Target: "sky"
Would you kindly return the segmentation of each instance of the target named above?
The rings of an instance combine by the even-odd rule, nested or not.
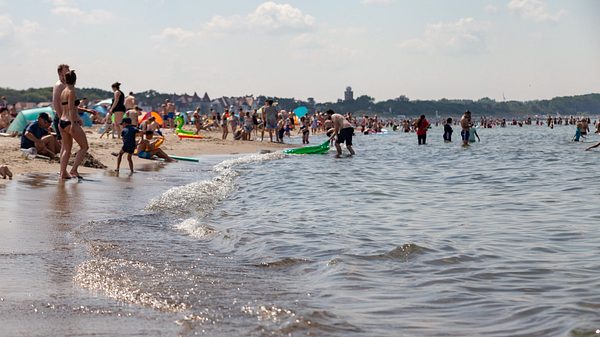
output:
[[[0,87],[21,89],[52,86],[56,81],[56,65],[68,63],[78,74],[78,87],[110,89],[112,82],[121,81],[123,91],[139,92],[151,89],[166,93],[207,93],[213,97],[253,94],[302,99],[313,97],[320,102],[342,99],[346,86],[352,86],[355,96],[368,95],[380,101],[404,95],[412,99],[476,99],[487,97],[498,100],[531,100],[600,92],[600,0],[418,0],[292,0],[274,1],[234,0],[207,1],[201,0],[0,0]]]

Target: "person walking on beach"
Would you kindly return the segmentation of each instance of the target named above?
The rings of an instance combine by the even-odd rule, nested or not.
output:
[[[65,82],[67,86],[61,94],[61,118],[59,122],[59,128],[63,138],[61,155],[60,160],[60,179],[81,178],[78,169],[84,158],[88,150],[88,144],[86,135],[82,127],[82,121],[78,113],[76,98],[75,86],[77,78],[74,69],[65,74]],[[80,148],[76,155],[72,168],[68,175],[66,170],[72,151],[73,141],[77,142]]]
[[[229,110],[230,109],[225,109],[224,114],[223,112],[221,120],[222,134],[222,140],[225,140],[227,137],[229,132],[228,130]]]
[[[127,109],[124,104],[125,97],[123,93],[120,89],[121,82],[114,82],[111,87],[114,94],[113,101],[109,110],[109,115],[108,113],[106,117],[110,119],[114,113],[114,117],[113,130],[117,132],[117,137],[120,138],[121,136],[121,123],[124,115]]]
[[[267,99],[264,107],[263,108],[264,127],[269,133],[270,141],[273,142],[273,133],[276,132],[277,128],[278,116],[278,112],[275,106],[273,105],[274,101],[271,99]],[[264,128],[263,130],[263,136],[264,134]]]
[[[176,109],[175,104],[168,99],[166,99],[165,102],[166,119],[165,122],[167,126],[165,127],[170,128],[175,128],[174,120],[175,116]]]
[[[65,74],[70,70],[68,65],[64,64],[60,64],[57,68],[57,71],[59,79],[58,80],[53,87],[52,102],[52,106],[54,113],[54,117],[52,125],[55,133],[56,133],[56,138],[59,144],[61,140],[61,136],[59,128],[59,121],[61,117],[61,98],[62,91],[66,88],[65,79]]]
[[[430,124],[429,123],[425,117],[425,115],[421,115],[420,117],[415,124],[415,127],[419,145],[424,145],[426,144],[426,140],[427,128],[428,130]]]
[[[130,173],[134,174],[132,156],[135,150],[136,146],[136,136],[138,132],[138,128],[132,125],[132,118],[127,117],[122,120],[123,127],[122,134],[123,145],[118,155],[117,160],[117,166],[115,171],[118,173],[120,168],[122,157],[124,153],[127,153],[127,158],[130,170]]]
[[[340,114],[336,113],[331,109],[326,112],[329,116],[332,122],[333,126],[333,131],[330,140],[336,137],[335,145],[337,152],[336,158],[341,157],[342,151],[340,143],[345,143],[351,157],[356,154],[352,147],[352,138],[354,134],[354,128],[346,118]]]
[[[448,118],[446,121],[446,123],[444,126],[444,132],[443,136],[444,142],[451,142],[451,138],[453,131],[451,124],[452,126],[452,118]]]
[[[471,117],[471,113],[468,109],[463,115],[461,118],[460,122],[461,130],[461,136],[463,144],[463,146],[469,146],[470,132],[471,131],[469,131],[472,126]]]

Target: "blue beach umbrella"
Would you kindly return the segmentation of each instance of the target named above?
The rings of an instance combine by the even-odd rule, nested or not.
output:
[[[308,110],[309,109],[305,106],[300,106],[293,110],[294,114],[299,118],[304,116],[307,114]]]

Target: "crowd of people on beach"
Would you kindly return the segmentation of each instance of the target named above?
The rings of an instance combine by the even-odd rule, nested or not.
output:
[[[351,113],[340,114],[330,110],[324,112],[318,111],[297,116],[294,111],[279,109],[273,99],[267,99],[263,107],[246,112],[242,107],[237,111],[231,107],[218,114],[213,108],[208,114],[202,114],[199,107],[189,116],[183,112],[178,112],[174,103],[166,99],[158,112],[144,113],[138,104],[132,91],[126,96],[121,89],[121,82],[112,83],[113,98],[105,116],[101,118],[96,111],[87,108],[87,98],[77,99],[76,87],[77,75],[68,65],[62,64],[57,67],[58,81],[53,85],[52,102],[53,119],[46,111],[39,114],[36,121],[28,123],[21,134],[21,149],[32,155],[40,155],[60,161],[60,179],[82,178],[78,170],[84,159],[89,148],[87,136],[82,127],[82,115],[89,112],[95,121],[104,123],[100,130],[100,137],[122,138],[123,145],[118,153],[113,153],[117,158],[116,172],[119,171],[123,155],[127,154],[130,171],[134,173],[132,158],[134,154],[143,159],[161,159],[168,162],[175,161],[159,147],[164,141],[163,129],[170,129],[175,133],[180,132],[187,121],[194,127],[193,135],[199,135],[201,131],[220,131],[222,140],[228,139],[230,132],[234,140],[248,141],[257,140],[264,141],[266,132],[271,142],[282,143],[295,132],[302,137],[302,145],[310,144],[310,135],[325,133],[336,148],[338,158],[342,153],[341,144],[345,143],[350,156],[355,154],[351,143],[357,129],[364,135],[386,133],[390,130],[416,134],[418,145],[426,145],[428,132],[433,127],[424,114],[415,119],[380,118],[376,115],[356,117]],[[553,129],[555,125],[574,125],[576,130],[572,140],[579,141],[590,132],[591,119],[587,117],[548,117],[544,119],[529,117],[523,121],[481,117],[478,127],[483,128],[530,125],[547,126]],[[443,142],[452,142],[453,126],[460,126],[462,146],[480,140],[469,109],[457,121],[452,118],[434,121],[435,126],[443,125]],[[16,114],[8,108],[6,97],[1,97],[0,102],[0,133],[5,132]],[[0,176],[12,178],[12,173],[7,166],[0,166]],[[79,147],[71,166],[71,170],[67,170],[75,142]],[[600,133],[600,123],[594,122],[596,133]],[[599,142],[585,150],[600,146]]]

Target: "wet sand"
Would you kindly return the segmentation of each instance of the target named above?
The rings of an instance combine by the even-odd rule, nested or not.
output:
[[[55,173],[35,173],[19,174],[15,180],[0,186],[0,283],[0,307],[1,335],[12,336],[54,336],[77,335],[136,336],[146,335],[157,336],[172,336],[185,334],[185,325],[178,324],[181,314],[159,311],[112,299],[104,294],[83,288],[74,281],[78,266],[94,254],[90,244],[82,233],[87,225],[96,223],[113,217],[130,216],[150,198],[174,185],[181,184],[183,178],[178,176],[177,172],[197,172],[201,174],[225,157],[224,156],[200,156],[201,163],[186,163],[168,164],[160,162],[136,162],[137,174],[132,175],[123,174],[119,177],[107,170],[90,170],[83,182],[57,180]]]
[[[265,135],[265,141],[260,142],[260,132],[258,136],[259,141],[234,141],[230,133],[227,140],[221,140],[221,131],[202,131],[201,135],[206,137],[202,139],[180,139],[169,130],[163,130],[167,141],[160,147],[168,154],[183,156],[252,153],[263,151],[275,151],[291,147],[295,145],[271,143],[268,139],[268,135]],[[29,160],[20,149],[20,137],[0,137],[0,165],[8,165],[14,176],[13,179],[21,179],[22,175],[33,173],[58,174],[59,170],[58,162],[38,158]],[[107,170],[114,170],[116,166],[116,158],[111,154],[120,150],[123,142],[119,139],[100,139],[97,130],[99,126],[97,125],[86,130],[90,148],[88,152],[96,159],[107,166]],[[80,172],[84,176],[95,172],[102,171],[94,168],[81,167]],[[134,170],[141,165],[145,165],[149,161],[134,157]],[[126,158],[122,159],[121,172],[129,172]],[[0,179],[0,186],[7,183],[9,179]],[[74,152],[78,149],[75,144]]]

